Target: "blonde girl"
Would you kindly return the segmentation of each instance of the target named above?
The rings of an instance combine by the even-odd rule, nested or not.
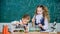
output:
[[[50,19],[49,18],[48,10],[47,7],[46,7],[42,5],[38,5],[35,12],[34,17],[33,15],[32,21],[33,25],[36,24],[34,25],[38,25],[41,30],[42,31],[46,31],[48,28],[48,23]]]

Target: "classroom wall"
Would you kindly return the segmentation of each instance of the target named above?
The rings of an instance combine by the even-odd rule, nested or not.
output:
[[[60,15],[59,17],[60,13],[60,0],[0,0],[0,24],[2,22],[6,23],[4,22],[8,22],[8,23],[12,21],[17,20],[19,21],[22,17],[24,14],[29,14],[31,17],[31,19],[34,14],[34,10],[35,11],[37,5],[43,5],[47,6],[47,7],[49,11],[50,19],[51,19],[50,22],[53,23],[55,18],[57,18],[57,22],[60,23]]]

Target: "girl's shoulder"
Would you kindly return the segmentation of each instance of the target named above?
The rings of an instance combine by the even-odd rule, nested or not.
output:
[[[22,25],[23,25],[22,22],[22,20],[20,18],[19,24]]]
[[[22,22],[21,18],[19,22]]]
[[[19,23],[19,21],[13,21],[10,23],[14,24]]]

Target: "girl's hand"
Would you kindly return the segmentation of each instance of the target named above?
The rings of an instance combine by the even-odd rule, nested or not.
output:
[[[25,33],[28,33],[28,26],[25,26]]]
[[[25,33],[28,33],[28,30],[25,30]]]
[[[40,25],[38,26],[43,28],[42,24],[38,24]]]
[[[35,25],[34,22],[35,24],[35,19],[33,17],[32,22],[32,26],[36,26]]]

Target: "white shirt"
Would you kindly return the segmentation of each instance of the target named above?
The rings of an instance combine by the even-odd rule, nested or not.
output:
[[[43,18],[43,15],[37,15],[32,18],[36,18],[36,23],[39,23],[40,22],[41,24],[40,19]],[[48,19],[46,18],[44,20],[44,24],[46,24],[42,27],[45,29],[48,29]]]
[[[44,21],[45,25],[43,27],[44,29],[48,29],[48,19],[46,17]]]
[[[43,17],[42,13],[41,15],[37,15],[33,17],[36,19],[36,23],[42,23],[40,21]]]

